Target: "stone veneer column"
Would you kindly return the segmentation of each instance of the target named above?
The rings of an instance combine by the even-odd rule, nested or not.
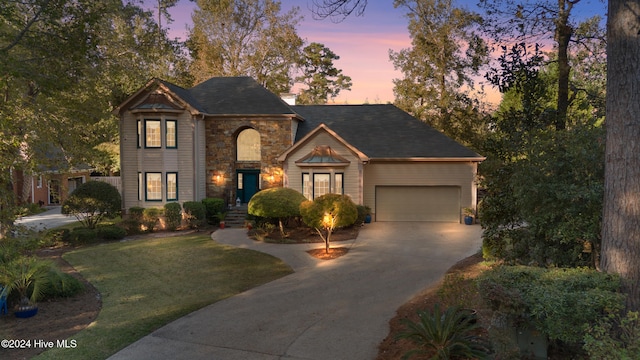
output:
[[[262,188],[279,187],[283,185],[283,173],[282,164],[277,162],[277,158],[292,145],[291,124],[291,119],[287,117],[275,117],[265,118],[251,117],[233,118],[211,117],[206,120],[206,172],[207,176],[206,187],[206,197],[221,197],[228,201],[235,199],[236,181],[236,169],[259,169],[261,174],[261,182]],[[236,137],[244,128],[253,128],[260,133],[262,158],[260,162],[236,162]]]

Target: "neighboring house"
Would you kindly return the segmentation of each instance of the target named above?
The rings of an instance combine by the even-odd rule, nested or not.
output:
[[[19,170],[12,170],[12,180],[14,192],[18,204],[31,203],[49,206],[53,206],[60,205],[73,191],[77,187],[85,182],[89,181],[91,173],[90,169],[79,168],[81,169],[71,169],[66,171],[50,170],[42,171],[35,175],[29,174]]]
[[[198,201],[206,197],[223,197],[228,203],[247,202],[260,189],[283,186],[296,189],[310,199],[329,193],[342,193],[350,196],[354,202],[371,207],[375,221],[439,221],[460,222],[463,208],[476,206],[476,167],[484,158],[392,105],[319,105],[301,106],[289,105],[249,77],[211,78],[188,90],[158,79],[153,79],[113,111],[120,116],[121,171],[123,194],[123,208],[160,206],[167,202]]]

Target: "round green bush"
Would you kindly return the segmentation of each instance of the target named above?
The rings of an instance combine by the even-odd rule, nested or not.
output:
[[[207,221],[211,224],[215,224],[219,221],[217,216],[225,211],[225,203],[223,199],[219,198],[206,198],[201,201],[205,205],[206,213],[206,217]]]
[[[279,219],[291,217],[300,216],[300,204],[307,200],[302,193],[290,188],[271,188],[257,192],[250,200],[248,206],[248,213],[251,215],[268,218],[277,218]]]
[[[346,227],[355,223],[358,217],[358,213],[357,206],[348,196],[339,194],[326,194],[317,198],[313,201],[306,201],[301,204],[300,210],[304,223],[313,228],[327,228],[327,224],[322,223],[325,215],[328,214],[335,218],[337,222],[332,226],[335,228]]]
[[[182,208],[180,204],[175,202],[171,202],[164,205],[164,212],[167,230],[174,231],[180,226],[182,219]]]
[[[89,181],[76,188],[70,196],[63,202],[61,210],[63,214],[75,216],[83,225],[89,228],[95,228],[100,221],[105,218],[113,218],[119,215],[121,208],[121,196],[117,188],[107,183],[99,181]]]
[[[143,227],[146,228],[146,231],[151,232],[155,229],[159,221],[159,219],[163,212],[162,209],[156,208],[145,208],[143,212],[142,223]]]
[[[205,206],[202,202],[188,201],[183,204],[183,208],[185,212],[188,224],[190,228],[198,228],[206,224],[206,210]]]

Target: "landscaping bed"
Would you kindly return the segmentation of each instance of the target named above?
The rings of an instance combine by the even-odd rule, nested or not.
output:
[[[99,314],[102,304],[99,292],[62,258],[62,254],[73,248],[67,247],[60,247],[52,249],[46,249],[38,251],[38,256],[55,262],[60,270],[81,280],[85,287],[84,291],[80,294],[70,298],[62,298],[38,303],[38,312],[36,316],[30,318],[22,319],[13,316],[11,308],[9,315],[0,315],[0,334],[3,339],[24,339],[33,341],[37,340],[54,341],[70,338],[93,322]],[[28,349],[0,349],[0,358],[10,360],[29,359],[46,350],[32,347]]]

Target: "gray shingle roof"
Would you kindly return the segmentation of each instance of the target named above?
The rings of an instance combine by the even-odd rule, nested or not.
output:
[[[259,114],[266,115],[271,115],[294,114],[290,107],[278,96],[274,94],[261,85],[251,77],[214,77],[195,86],[187,90],[192,100],[184,99],[190,102],[195,100],[196,104],[191,104],[203,113],[215,115],[255,115]]]
[[[306,120],[299,125],[296,137],[297,142],[322,123],[334,131],[346,141],[371,158],[413,158],[417,157],[430,158],[480,158],[481,156],[407,113],[393,105],[298,105],[291,108]]]

